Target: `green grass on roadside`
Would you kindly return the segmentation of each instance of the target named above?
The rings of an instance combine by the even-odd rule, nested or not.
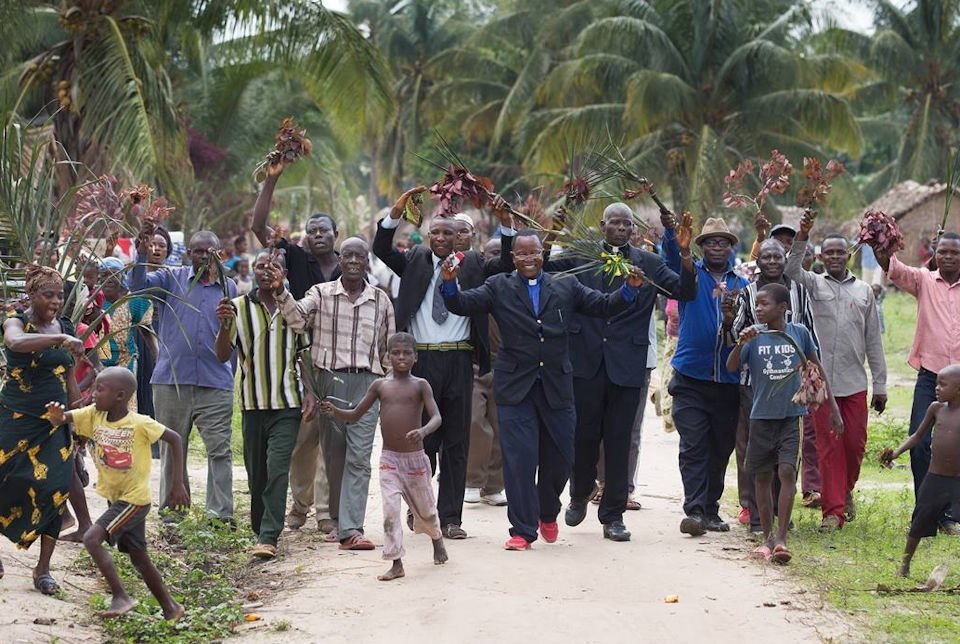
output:
[[[246,548],[251,544],[251,535],[245,527],[232,530],[225,525],[205,520],[202,507],[193,509],[180,524],[162,525],[148,531],[149,553],[175,600],[186,606],[186,616],[176,623],[164,621],[158,604],[132,566],[128,556],[114,551],[114,561],[126,589],[138,603],[132,612],[122,617],[102,621],[110,642],[141,642],[158,641],[187,644],[202,643],[219,640],[229,636],[244,617],[237,589],[238,582],[246,568]],[[110,600],[109,594],[97,594],[90,599],[91,609],[98,611],[107,608]],[[84,569],[96,569],[88,554],[84,551],[74,565]]]
[[[944,536],[922,540],[913,562],[911,579],[896,579],[894,574],[900,562],[914,504],[913,488],[908,456],[904,455],[892,471],[879,468],[879,454],[885,448],[898,446],[906,437],[916,374],[906,361],[913,338],[916,321],[916,300],[908,294],[891,292],[884,302],[886,327],[884,342],[888,374],[888,408],[882,416],[870,411],[867,449],[857,490],[858,517],[835,534],[819,534],[821,514],[796,505],[793,517],[796,528],[790,535],[790,546],[795,558],[785,570],[806,588],[817,591],[830,606],[849,616],[860,628],[860,633],[871,641],[890,642],[960,642],[960,602],[955,594],[906,592],[923,583],[935,566],[945,563],[951,568],[943,588],[960,588],[960,539]],[[736,488],[727,492],[727,499],[735,504]],[[890,591],[878,592],[878,586]]]

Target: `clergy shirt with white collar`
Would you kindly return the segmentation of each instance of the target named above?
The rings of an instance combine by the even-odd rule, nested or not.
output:
[[[448,313],[447,317],[442,324],[438,324],[433,318],[433,301],[434,291],[440,287],[440,264],[443,260],[431,252],[431,259],[434,267],[432,279],[421,304],[411,320],[410,325],[410,330],[417,342],[431,344],[468,341],[470,337],[471,330],[469,318]],[[387,216],[381,222],[381,226],[386,229],[397,228],[401,220]],[[511,228],[500,225],[501,235],[513,236],[517,233]]]

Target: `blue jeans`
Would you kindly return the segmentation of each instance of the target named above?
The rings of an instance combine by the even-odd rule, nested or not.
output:
[[[915,388],[908,434],[913,435],[917,431],[923,420],[930,405],[936,401],[936,395],[935,390],[937,374],[921,367],[918,373]],[[917,494],[929,468],[932,452],[931,448],[933,427],[918,444],[910,450],[911,469],[913,473],[915,497]],[[951,520],[960,515],[959,509],[955,503],[952,508],[947,510],[941,520]]]

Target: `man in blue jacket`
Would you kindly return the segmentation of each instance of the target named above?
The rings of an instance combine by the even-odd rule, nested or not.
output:
[[[684,518],[680,525],[680,532],[698,537],[706,531],[728,531],[730,526],[719,517],[719,505],[727,464],[734,449],[739,405],[738,374],[725,370],[726,359],[732,349],[724,341],[725,326],[732,326],[732,315],[725,322],[724,309],[732,310],[739,292],[747,286],[747,281],[733,271],[733,248],[739,241],[721,218],[708,218],[695,241],[702,249],[703,259],[696,262],[698,285],[696,298],[689,302],[679,302],[680,328],[677,349],[672,362],[674,376],[668,389],[673,398],[673,418],[680,436],[679,463],[684,489]],[[661,217],[664,228],[663,247],[668,267],[678,272],[684,253],[678,243],[676,221],[672,214]]]
[[[696,273],[688,248],[692,236],[688,228],[681,244],[682,268],[679,276],[657,255],[629,245],[634,226],[633,212],[627,204],[618,202],[605,208],[601,222],[605,251],[612,254],[622,254],[648,278],[628,310],[605,320],[576,314],[570,325],[570,347],[577,417],[574,465],[571,481],[571,501],[564,518],[568,526],[576,526],[584,520],[589,500],[595,492],[598,459],[602,442],[605,468],[605,485],[598,513],[604,537],[616,541],[628,541],[631,535],[622,521],[629,493],[629,456],[632,431],[638,407],[647,385],[650,317],[655,306],[658,288],[678,300],[692,300],[696,294]],[[595,271],[580,270],[575,277],[585,286],[606,293],[619,289],[624,281],[621,277],[612,279]],[[552,272],[574,270],[584,265],[586,260],[561,256],[545,264],[545,269]]]

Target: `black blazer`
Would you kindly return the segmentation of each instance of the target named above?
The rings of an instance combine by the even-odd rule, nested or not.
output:
[[[570,326],[570,348],[574,376],[578,378],[595,378],[603,364],[610,379],[615,384],[625,387],[640,387],[644,385],[646,364],[649,347],[649,324],[659,290],[649,283],[640,288],[637,298],[627,310],[606,320],[576,314]],[[683,301],[693,300],[697,292],[696,274],[682,271],[680,276],[670,269],[659,255],[629,246],[629,259],[633,265],[640,267],[648,278],[671,293],[671,298]],[[576,278],[587,287],[606,293],[618,291],[624,280],[616,277],[612,282],[604,275],[590,270],[577,273]],[[544,270],[553,272],[569,270],[585,264],[587,260],[571,258],[566,260],[562,257],[545,263]]]
[[[396,249],[393,242],[396,229],[386,229],[379,222],[372,248],[374,254],[401,278],[398,296],[395,303],[396,327],[398,331],[409,331],[410,323],[426,296],[434,271],[432,250],[419,245],[402,252]],[[467,251],[461,263],[459,282],[465,288],[472,288],[482,285],[486,278],[497,273],[513,271],[512,252],[513,236],[501,236],[501,257],[486,260],[476,251]],[[490,371],[489,325],[487,315],[471,315],[471,342],[475,348],[474,359],[479,366],[481,375]]]
[[[493,315],[501,334],[501,345],[494,364],[494,397],[499,404],[514,405],[522,402],[539,375],[542,379],[546,396],[552,408],[559,409],[573,405],[573,367],[569,358],[568,341],[569,326],[574,323],[577,312],[587,316],[608,317],[626,310],[629,306],[618,290],[607,295],[586,287],[574,278],[556,278],[544,272],[541,283],[540,311],[534,312],[526,280],[517,273],[494,275],[478,288],[459,292],[444,300],[449,311],[461,315]]]

